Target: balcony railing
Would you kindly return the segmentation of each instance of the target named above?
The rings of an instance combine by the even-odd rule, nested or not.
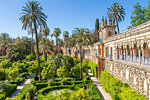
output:
[[[150,65],[150,57],[144,57],[145,63],[144,61],[145,65]]]
[[[139,60],[139,56],[134,56],[135,58],[135,63],[140,63]]]

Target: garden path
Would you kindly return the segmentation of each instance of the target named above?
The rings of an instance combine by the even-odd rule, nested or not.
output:
[[[100,96],[101,100],[112,100],[111,96],[106,92],[105,91],[102,86],[100,81],[96,78],[95,78],[93,74],[89,69],[88,74],[90,77],[90,78],[92,81],[98,92]]]
[[[17,89],[8,97],[11,98],[17,96],[17,95],[21,90],[24,86],[26,84],[30,84],[30,82],[33,77],[34,76],[29,76],[29,78],[28,76],[26,80],[25,78],[25,81],[21,84],[17,86]]]

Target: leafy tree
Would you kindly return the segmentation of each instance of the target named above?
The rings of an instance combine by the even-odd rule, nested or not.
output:
[[[82,46],[93,45],[94,41],[92,36],[88,29],[80,28],[82,29],[76,28],[75,29],[73,32],[72,39],[73,37],[76,41],[76,43],[79,47],[80,57],[80,61],[81,71],[82,73],[82,60],[83,56],[82,51]]]
[[[98,33],[99,27],[99,19],[96,19],[95,26],[95,32],[93,33],[94,41],[94,42],[98,42],[99,38],[99,31]]]
[[[2,55],[5,56],[6,56],[6,48],[9,41],[10,41],[9,34],[5,33],[1,33],[0,36],[0,44],[3,49],[4,47],[4,54],[2,49]]]
[[[145,17],[146,15],[146,21],[149,21],[150,19],[150,0],[148,2],[148,6],[146,10]]]
[[[74,76],[72,77],[76,77],[79,78],[81,75],[81,71],[80,67],[76,66],[72,68],[71,69],[71,74]]]
[[[40,70],[40,66],[39,51],[38,39],[37,30],[38,26],[42,27],[46,27],[47,26],[46,21],[47,17],[43,12],[43,8],[41,7],[39,2],[37,1],[27,1],[29,2],[25,4],[27,5],[23,7],[22,12],[23,12],[21,17],[20,18],[20,19],[22,23],[23,24],[22,29],[26,29],[25,30],[28,28],[29,30],[32,26],[33,24],[34,28],[36,39],[37,52],[38,56],[38,68],[39,80],[41,80]]]
[[[21,44],[25,45],[25,54],[28,55],[32,53],[30,49],[31,47],[32,49],[32,43],[31,45],[32,39],[25,36],[22,37],[23,43]]]
[[[0,68],[0,80],[5,79],[6,75],[5,70],[2,68]]]
[[[0,63],[0,67],[3,68],[7,68],[11,67],[12,63],[8,60],[4,60]]]
[[[38,73],[38,66],[35,64],[37,63],[33,64],[32,66],[29,66],[28,71],[30,75],[32,75],[36,76]]]
[[[31,54],[26,56],[26,60],[28,61],[32,61],[36,59],[36,55],[32,52]]]
[[[109,9],[108,7],[108,13],[107,11],[108,17],[112,17],[113,21],[114,19],[117,25],[118,32],[119,34],[119,27],[118,22],[122,22],[120,21],[124,20],[125,16],[124,18],[125,13],[125,9],[122,7],[124,6],[122,6],[117,3],[113,3],[113,7],[112,5]]]
[[[143,7],[137,2],[134,6],[133,4],[134,9],[132,13],[131,19],[132,21],[131,20],[131,25],[132,27],[137,26],[145,22],[146,22],[146,16],[145,15],[146,11],[145,7]]]
[[[22,39],[18,38],[17,40],[16,38],[15,44],[13,43],[9,43],[7,47],[8,48],[7,51],[7,58],[11,60],[9,61],[14,61],[23,60],[25,57],[26,52],[26,48],[25,43]]]
[[[60,77],[65,77],[69,76],[69,72],[67,68],[65,67],[67,66],[64,66],[57,69],[57,76]]]
[[[10,80],[13,80],[18,77],[19,73],[18,74],[18,69],[14,68],[9,68],[8,73],[7,71],[8,77]]]
[[[53,33],[52,36],[55,36],[56,40],[56,55],[58,52],[58,38],[61,33],[61,30],[59,28],[55,28]]]
[[[49,79],[53,77],[54,77],[55,73],[54,69],[50,66],[46,66],[48,67],[44,67],[41,74],[44,79]]]

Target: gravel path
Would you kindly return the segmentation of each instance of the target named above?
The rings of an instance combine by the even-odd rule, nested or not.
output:
[[[100,81],[94,77],[93,72],[92,74],[89,70],[88,72],[88,76],[89,74],[90,78],[92,81],[98,92],[100,96],[101,100],[112,100],[111,96],[106,92],[105,91],[102,87],[102,86]]]
[[[32,76],[30,76],[26,79],[25,80],[22,84],[18,85],[16,90],[8,97],[10,98],[15,97],[21,90],[24,86],[26,84],[30,84],[30,80],[34,77]]]

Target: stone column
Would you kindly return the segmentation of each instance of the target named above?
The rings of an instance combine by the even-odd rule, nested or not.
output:
[[[145,65],[144,53],[144,47],[141,48],[142,52],[142,65]]]
[[[120,49],[120,60],[122,60],[122,49]]]
[[[126,63],[128,59],[128,51],[126,47]]]
[[[133,60],[132,57],[133,52],[132,51],[132,47],[130,50],[130,54],[131,64]]]
[[[133,63],[135,63],[135,51],[133,47]]]
[[[138,47],[139,57],[139,64],[141,64],[141,54],[140,47]]]

